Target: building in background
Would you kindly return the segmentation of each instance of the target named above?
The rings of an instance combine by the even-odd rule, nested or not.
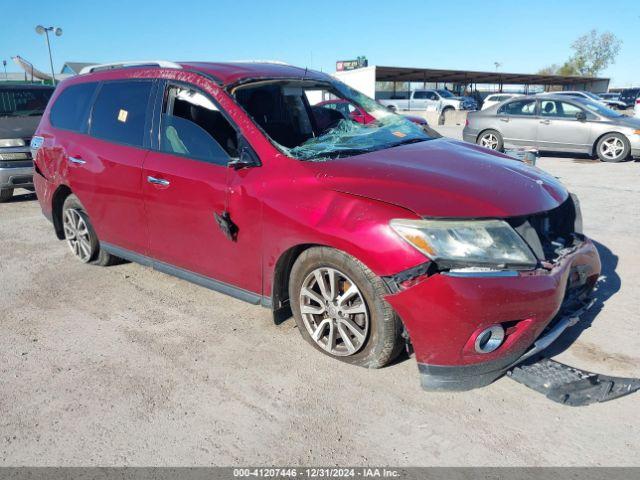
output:
[[[459,95],[471,95],[483,97],[492,93],[502,92],[519,93],[523,94],[555,90],[582,90],[597,93],[607,92],[610,80],[606,78],[552,75],[520,74],[497,72],[479,72],[475,71],[379,66],[370,66],[358,68],[344,68],[344,61],[342,70],[337,70],[333,76],[370,97],[377,99],[408,98],[411,91],[419,89],[447,89]]]

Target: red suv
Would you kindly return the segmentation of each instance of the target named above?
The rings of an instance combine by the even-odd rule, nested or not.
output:
[[[134,261],[271,309],[277,322],[293,315],[302,335],[315,349],[345,362],[372,368],[385,366],[404,348],[413,348],[425,389],[467,389],[490,383],[523,358],[544,347],[572,323],[565,314],[586,299],[600,273],[600,261],[593,243],[582,234],[578,203],[557,180],[542,171],[476,145],[430,136],[423,129],[325,74],[280,64],[254,63],[162,63],[99,66],[59,84],[36,133],[35,186],[43,212],[80,262],[107,266],[119,258]],[[319,103],[338,98],[358,106],[376,120],[365,125]]]

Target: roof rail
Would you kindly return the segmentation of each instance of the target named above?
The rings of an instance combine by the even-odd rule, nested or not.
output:
[[[84,67],[80,70],[79,74],[85,74],[97,71],[128,67],[143,66],[154,66],[164,68],[181,69],[182,67],[178,64],[174,62],[161,60],[153,60],[149,61],[129,61],[109,63],[91,65]]]
[[[246,63],[267,64],[273,64],[278,65],[291,66],[291,65],[283,61],[277,60],[268,60],[255,59],[251,60],[233,60],[228,63]]]

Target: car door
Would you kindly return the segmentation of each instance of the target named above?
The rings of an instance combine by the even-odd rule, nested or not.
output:
[[[509,102],[502,105],[497,112],[497,124],[498,130],[503,138],[505,143],[520,146],[535,146],[538,126],[537,110],[537,103],[535,99],[524,99]]]
[[[426,101],[426,92],[418,90],[411,93],[409,97],[408,110],[421,110],[425,109]]]
[[[64,145],[67,167],[67,180],[71,189],[78,197],[87,211],[98,236],[103,242],[138,252],[145,252],[147,244],[144,209],[141,186],[142,168],[148,149],[148,127],[150,119],[151,94],[155,86],[155,81],[133,79],[108,81],[94,84],[93,102],[87,135],[75,135]]]
[[[594,116],[574,102],[555,100],[544,100],[540,100],[540,112],[538,134],[538,145],[540,149],[581,152],[590,151],[591,147],[589,143],[591,130],[591,123],[587,120]]]
[[[438,112],[442,110],[442,100],[440,96],[435,92],[427,92],[427,99],[425,107],[425,111],[436,111]]]
[[[149,253],[158,269],[201,283],[203,279],[216,279],[216,289],[245,298],[247,292],[260,293],[262,288],[261,265],[261,202],[250,186],[258,184],[261,168],[232,169],[229,165],[230,161],[239,155],[241,149],[251,149],[243,140],[238,147],[239,134],[210,94],[191,84],[169,80],[162,85],[156,104],[157,113],[154,117],[154,138],[157,142],[145,161],[143,172],[143,187],[149,235]],[[209,84],[209,89],[217,88]]]

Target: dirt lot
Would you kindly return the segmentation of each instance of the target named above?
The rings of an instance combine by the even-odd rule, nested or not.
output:
[[[72,258],[65,244],[56,240],[33,195],[22,194],[0,209],[0,465],[205,465],[258,464],[367,465],[639,465],[640,424],[637,420],[640,394],[583,408],[563,407],[505,377],[486,388],[464,393],[424,393],[420,388],[413,358],[382,370],[369,371],[334,361],[314,351],[302,340],[291,321],[275,327],[267,311],[134,264],[104,268],[84,266]],[[613,375],[640,376],[640,336],[638,330],[640,259],[639,163],[607,164],[582,159],[544,157],[539,166],[560,177],[581,198],[586,231],[598,242],[606,276],[599,290],[599,301],[584,325],[568,331],[553,352],[565,363]]]

